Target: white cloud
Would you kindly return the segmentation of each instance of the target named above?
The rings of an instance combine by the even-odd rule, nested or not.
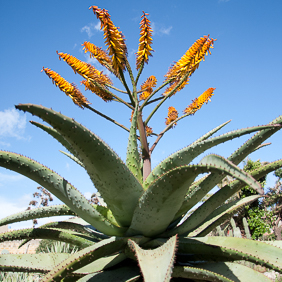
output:
[[[100,22],[96,23],[98,24],[90,23],[91,24],[84,26],[85,27],[81,28],[81,32],[85,32],[87,33],[89,38],[91,38],[94,34],[96,31],[100,31],[101,32],[100,28],[101,26]]]
[[[93,193],[91,192],[85,192],[84,195],[86,199],[91,199],[91,197]]]
[[[0,186],[3,186],[2,182],[10,182],[21,181],[24,177],[25,179],[25,176],[18,174],[6,174],[0,173]]]
[[[171,26],[167,28],[162,27],[160,30],[160,33],[164,34],[169,35],[172,28],[172,26]]]
[[[15,109],[6,109],[8,110],[0,111],[0,138],[3,137],[15,137],[22,140],[26,125],[26,118],[25,114],[21,114]]]
[[[161,26],[161,27],[154,22],[152,22],[151,25],[151,27],[153,31],[153,35],[157,34],[158,35],[169,35],[172,28],[172,26],[167,27]]]
[[[0,219],[13,214],[21,212],[27,209],[28,205],[32,198],[32,195],[26,194],[19,198],[12,201],[10,201],[6,198],[2,197],[0,197]]]

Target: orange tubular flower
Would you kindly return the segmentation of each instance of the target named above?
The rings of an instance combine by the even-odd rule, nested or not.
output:
[[[70,65],[74,71],[74,72],[79,74],[82,76],[87,79],[92,79],[100,84],[104,86],[107,84],[112,85],[112,82],[108,76],[103,74],[103,73],[92,66],[91,65],[79,60],[73,56],[60,52],[62,53],[58,53],[59,57],[66,61],[68,65]]]
[[[140,94],[139,99],[140,100],[144,100],[148,98],[153,91],[153,87],[155,87],[157,82],[157,81],[156,77],[152,75],[141,85],[141,91],[144,91]]]
[[[214,95],[213,93],[215,89],[216,88],[209,88],[202,94],[197,98],[195,98],[192,102],[184,111],[184,113],[189,114],[193,114],[198,110],[201,108],[204,103],[208,103],[208,101],[212,101],[209,99]]]
[[[82,85],[83,83],[85,87],[85,90],[90,90],[94,93],[98,95],[100,97],[105,101],[107,102],[113,100],[113,97],[103,89],[96,86],[94,84],[89,81],[83,80],[85,81],[81,81]]]
[[[149,57],[153,55],[150,53],[154,50],[151,48],[152,42],[152,34],[153,30],[151,29],[150,22],[146,16],[149,15],[143,11],[142,19],[140,23],[140,29],[141,29],[140,33],[139,46],[137,54],[136,61],[137,70],[140,68],[143,63],[148,63]]]
[[[151,136],[153,132],[152,128],[148,126],[146,126],[145,130],[146,128],[146,136]]]
[[[106,67],[111,70],[112,68],[112,63],[111,59],[105,51],[100,48],[89,42],[85,42],[81,45],[84,46],[83,49],[85,53],[89,52],[90,54],[90,58],[94,58],[102,65]]]
[[[194,43],[186,52],[179,61],[174,64],[169,70],[165,76],[167,81],[173,79],[170,85],[175,85],[172,87],[168,87],[165,92],[164,96],[168,94],[179,82],[186,74],[189,74],[187,78],[177,90],[178,92],[182,89],[188,84],[189,78],[199,66],[200,62],[205,59],[205,55],[209,54],[212,47],[213,49],[213,44],[216,39],[209,38],[209,36],[203,36]]]
[[[75,104],[82,108],[86,105],[90,104],[80,91],[75,85],[70,83],[63,78],[57,73],[48,68],[44,68],[43,66],[43,69],[45,72],[52,80],[55,85],[58,86],[61,91],[65,92],[65,94],[71,98]]]
[[[173,107],[169,107],[168,110],[168,118],[167,116],[165,124],[168,125],[172,122],[178,118],[178,114],[177,110]],[[176,124],[175,122],[174,127]]]
[[[100,21],[101,23],[101,29],[103,29],[104,33],[105,44],[108,46],[107,50],[109,50],[109,55],[112,56],[112,62],[114,70],[119,74],[119,70],[125,70],[125,59],[127,55],[127,49],[123,35],[113,23],[107,10],[103,9],[100,9],[96,6],[92,6],[88,9],[92,9],[94,13]]]

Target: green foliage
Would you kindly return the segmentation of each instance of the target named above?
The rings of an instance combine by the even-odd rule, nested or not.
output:
[[[54,240],[44,239],[42,239],[39,244],[39,245],[36,250],[36,252],[37,254],[42,253],[52,252],[61,253],[73,253],[81,249],[77,245],[71,244],[67,244],[63,242],[59,242]]]
[[[248,213],[249,217],[247,220],[250,228],[251,230],[253,240],[254,239],[262,238],[265,233],[270,233],[272,227],[275,220],[275,217],[272,211],[267,211],[258,207],[254,207],[254,208],[248,210]]]
[[[125,91],[113,87],[111,81],[103,73],[67,54],[58,53],[76,72],[85,78],[84,84],[104,100],[120,103],[133,112],[130,129],[93,108],[77,88],[49,69],[44,69],[48,76],[79,106],[90,110],[129,132],[127,147],[126,163],[99,137],[81,124],[57,111],[33,104],[19,104],[16,108],[40,118],[50,126],[34,124],[57,140],[70,152],[65,154],[86,170],[93,184],[107,205],[102,206],[87,200],[70,182],[42,164],[22,155],[10,152],[0,151],[0,166],[19,173],[35,181],[62,201],[66,205],[44,207],[10,216],[1,220],[0,224],[68,213],[77,216],[68,220],[49,223],[37,228],[10,231],[0,234],[0,242],[25,239],[23,244],[32,239],[48,239],[71,244],[80,247],[79,251],[71,253],[52,252],[28,255],[0,255],[0,269],[44,273],[43,281],[139,281],[169,281],[173,279],[186,279],[216,281],[250,281],[251,276],[258,282],[267,280],[262,274],[235,262],[242,260],[262,265],[282,273],[282,261],[277,259],[282,253],[278,245],[234,237],[205,236],[217,226],[229,219],[245,206],[257,201],[264,192],[258,180],[282,166],[282,160],[262,165],[248,173],[238,167],[241,161],[254,151],[261,147],[264,141],[281,129],[282,116],[263,126],[244,128],[213,137],[227,122],[213,129],[188,146],[172,154],[151,170],[151,159],[153,151],[161,138],[181,119],[195,113],[212,97],[214,88],[210,88],[185,109],[185,113],[180,118],[174,108],[170,106],[165,129],[157,135],[150,149],[146,136],[153,133],[147,125],[153,115],[166,100],[184,87],[215,41],[206,36],[196,41],[183,58],[168,70],[165,82],[153,92],[157,79],[151,78],[141,85],[141,90],[137,92],[137,84],[145,63],[150,55],[151,33],[149,21],[144,12],[141,23],[141,35],[137,61],[138,72],[135,78],[127,59],[127,53],[122,34],[113,24],[107,11],[91,6],[100,21],[109,54],[85,43],[92,51],[92,55],[121,81]],[[209,149],[228,141],[250,133],[256,133],[227,158],[213,154],[206,155],[196,164],[192,164],[196,158]],[[247,185],[257,194],[227,201]],[[232,180],[221,186],[221,190],[205,198],[227,175]],[[143,108],[158,103],[143,122]],[[127,95],[127,102],[112,93],[110,88]],[[122,72],[128,71],[132,87],[131,91]],[[171,85],[159,97],[155,95],[167,85]],[[148,95],[141,99],[140,93]],[[205,202],[198,206],[204,197]],[[191,210],[190,216],[184,216]]]

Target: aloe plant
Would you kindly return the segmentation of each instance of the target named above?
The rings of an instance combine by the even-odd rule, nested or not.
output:
[[[19,154],[5,151],[0,151],[0,166],[17,172],[35,181],[61,200],[63,205],[43,207],[8,216],[0,221],[0,225],[36,218],[65,215],[78,215],[71,219],[47,224],[40,227],[6,232],[0,235],[0,241],[24,239],[23,244],[34,238],[49,239],[75,244],[83,249],[73,254],[61,253],[50,253],[15,255],[0,255],[0,268],[5,271],[17,271],[40,272],[46,274],[42,281],[144,281],[175,281],[179,278],[210,281],[249,281],[251,277],[257,281],[267,281],[265,277],[252,269],[235,263],[244,260],[265,266],[281,273],[282,255],[281,245],[231,237],[206,236],[217,226],[231,217],[239,209],[262,196],[263,191],[257,179],[282,166],[282,159],[266,164],[248,174],[236,166],[249,154],[263,146],[263,142],[282,127],[282,116],[265,125],[232,131],[216,137],[211,137],[229,122],[216,127],[188,146],[172,154],[152,169],[151,164],[152,154],[160,139],[183,118],[195,114],[213,95],[215,88],[210,88],[188,105],[180,117],[175,107],[169,107],[164,130],[156,134],[149,125],[152,117],[164,102],[186,86],[191,76],[211,50],[215,40],[207,36],[201,37],[190,47],[180,60],[170,67],[162,84],[156,88],[157,81],[154,76],[149,77],[137,91],[140,76],[152,53],[152,31],[147,13],[143,13],[140,25],[140,38],[136,61],[137,73],[135,77],[127,59],[127,51],[123,35],[113,23],[107,10],[92,5],[91,9],[100,21],[107,48],[106,52],[92,43],[84,42],[84,50],[120,80],[125,90],[114,87],[110,77],[90,65],[66,53],[58,53],[59,57],[72,67],[75,72],[84,77],[83,85],[105,101],[121,103],[132,113],[131,126],[127,127],[92,107],[87,99],[74,84],[70,83],[48,67],[42,69],[56,85],[80,107],[88,109],[129,132],[126,160],[125,164],[109,146],[96,135],[78,122],[54,110],[31,104],[19,104],[16,108],[40,118],[49,125],[31,122],[56,139],[68,150],[65,154],[85,169],[106,205],[102,206],[91,203],[69,182],[52,170],[34,160]],[[230,156],[226,158],[213,154],[205,155],[198,164],[190,164],[194,159],[207,150],[224,142],[254,132],[253,136]],[[231,202],[225,203],[229,198],[247,184],[260,194]],[[202,198],[228,175],[233,179],[201,205],[197,207]],[[150,148],[147,138],[150,134],[155,140]],[[144,108],[152,110],[146,119],[143,115]],[[131,86],[125,78],[125,70],[129,75]],[[126,95],[127,101],[118,96],[119,92]],[[188,211],[196,206],[191,214],[184,218]]]

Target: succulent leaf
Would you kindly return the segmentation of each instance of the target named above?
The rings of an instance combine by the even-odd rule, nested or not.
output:
[[[232,121],[230,120],[222,124],[211,130],[196,140],[190,145],[192,145],[199,142],[206,140],[222,128],[230,122]]]
[[[241,253],[245,260],[260,264],[270,268],[282,274],[282,261],[278,259],[282,256],[282,250],[263,242],[233,237],[206,236],[206,237],[186,239],[186,243],[182,245],[182,242],[179,241],[179,252],[186,250],[186,252],[190,252],[186,248],[186,246],[189,250],[189,246],[194,241],[200,249],[200,245],[205,244],[219,250],[220,249],[225,248],[230,250],[234,250],[239,256]]]
[[[217,273],[226,277],[231,279],[227,281],[236,281],[247,282],[251,281],[262,282],[268,282],[273,281],[267,277],[262,273],[258,272],[251,268],[241,264],[229,262],[216,262],[218,263],[213,263],[199,264],[198,267]]]
[[[74,161],[82,167],[84,168],[84,166],[82,162],[77,158],[73,155],[66,152],[60,150],[60,152],[67,156],[68,157],[72,160]]]
[[[3,233],[0,234],[0,242],[17,240],[28,239],[48,239],[60,241],[76,245],[82,247],[86,247],[90,246],[94,244],[93,239],[92,237],[84,235],[79,234],[81,233],[60,230],[39,228],[28,228],[30,229],[25,229],[10,231]]]
[[[143,192],[143,188],[139,181],[131,172],[118,156],[97,136],[79,123],[70,118],[52,110],[44,107],[30,104],[22,104],[15,107],[18,109],[29,112],[39,117],[56,129],[70,144],[78,154],[84,165],[86,170],[95,186],[100,193],[117,220],[123,226],[129,226],[132,218],[132,215],[139,198]]]
[[[233,282],[233,280],[231,280],[223,276],[216,273],[212,270],[212,271],[201,268],[197,265],[196,267],[182,266],[175,266],[173,272],[172,277],[175,277],[191,279],[196,278],[197,280],[202,279],[203,281],[222,282]]]
[[[229,199],[233,194],[238,192],[246,184],[239,180],[235,180],[229,184],[223,187],[218,191],[211,196],[208,200],[195,210],[191,216],[189,217],[191,221],[198,225],[202,223],[219,205]],[[264,176],[282,166],[282,160],[278,160],[268,164],[264,165],[253,171],[249,173],[253,178],[258,179]],[[186,197],[180,209],[177,214],[177,217],[185,213],[191,208],[191,204],[189,202],[189,197]],[[199,186],[202,188],[202,185]],[[215,174],[212,175],[216,176]]]
[[[120,235],[124,233],[125,229],[112,224],[95,209],[81,193],[63,178],[53,171],[31,159],[15,153],[0,151],[0,166],[1,166],[19,173],[26,176],[35,181],[44,187],[70,207],[75,213],[87,221],[102,232],[111,235]]]
[[[74,271],[74,274],[83,274],[88,273],[99,272],[106,269],[114,266],[118,264],[126,259],[126,257],[124,253],[120,253],[112,255],[105,257],[101,257],[100,259],[93,261],[95,262],[90,263],[83,267],[78,269],[79,270]]]
[[[24,212],[17,213],[7,217],[0,220],[0,226],[16,222],[18,222],[32,219],[41,218],[53,216],[70,215],[76,215],[68,206],[64,205],[54,205],[52,206],[48,206],[22,211]]]
[[[183,166],[172,170],[166,173],[153,182],[144,193],[140,199],[139,203],[134,212],[132,223],[127,233],[127,235],[143,234],[145,236],[155,236],[165,231],[165,230],[173,220],[175,215],[181,206],[188,189],[193,181],[199,174],[212,171],[218,171],[223,172],[239,179],[258,190],[261,189],[259,183],[246,173],[235,166],[230,162],[219,156],[215,155],[208,155],[200,161],[199,165]],[[182,234],[187,232],[188,225],[184,223],[182,225],[161,235],[165,236],[168,235]]]
[[[78,157],[77,153],[72,147],[64,138],[58,131],[53,128],[40,123],[34,121],[30,121],[30,123],[36,126],[44,131],[50,135],[60,143],[70,152],[75,156]]]
[[[131,240],[130,239],[128,243],[130,247],[134,250],[145,282],[151,282],[149,281],[160,282],[166,282],[170,281],[172,271],[173,267],[174,259],[177,246],[177,236],[173,236],[165,243],[161,246],[155,249],[149,250],[145,250],[139,247],[138,244]]]
[[[264,128],[276,128],[276,127],[280,128],[280,125],[267,125],[265,126],[260,126],[242,129],[234,131],[229,132],[219,136],[200,141],[201,142],[195,142],[188,146],[176,152],[164,160],[156,166],[147,178],[144,184],[144,187],[148,187],[152,181],[153,181],[159,176],[169,170],[179,166],[188,164],[195,158],[205,151],[217,145],[227,141],[241,136],[247,134],[260,130]]]
[[[58,264],[68,258],[71,255],[68,253],[42,253],[40,254],[10,254],[0,255],[0,270],[3,271],[13,271],[13,272],[17,271],[40,272],[44,273],[54,268]],[[44,263],[41,262],[44,261]]]
[[[132,282],[139,281],[140,273],[138,267],[122,266],[123,267],[116,268],[87,275],[76,281],[80,282],[101,281],[105,281],[126,282]]]
[[[251,196],[225,204],[224,204],[218,208],[213,212],[210,215],[205,221],[205,222],[200,225],[190,233],[189,232],[188,237],[201,237],[205,236],[210,232],[217,226],[218,226],[225,221],[231,217],[239,210],[246,205],[247,205],[260,198],[261,196],[257,195],[253,195],[255,196]]]
[[[77,252],[73,254],[66,260],[60,264],[59,264],[48,273],[42,280],[42,282],[61,281],[62,277],[64,277],[69,273],[75,271],[96,260],[102,257],[108,256],[120,251],[126,244],[126,240],[122,239],[118,239],[114,237],[111,237],[84,249]]]
[[[140,156],[138,150],[137,137],[136,133],[137,127],[137,119],[138,109],[136,108],[133,115],[131,125],[128,142],[127,152],[126,165],[140,182],[141,184],[142,182],[142,176],[140,164]]]

